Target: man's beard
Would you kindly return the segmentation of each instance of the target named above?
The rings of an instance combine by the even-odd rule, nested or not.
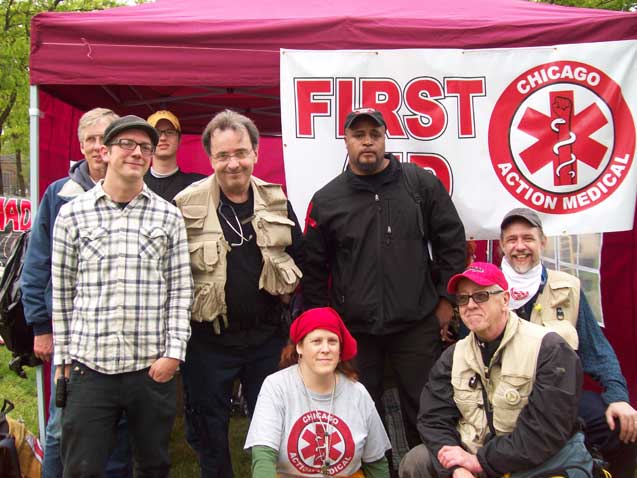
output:
[[[373,174],[379,171],[383,163],[384,155],[376,155],[376,160],[373,162],[361,162],[358,158],[354,161],[358,169],[363,172]]]

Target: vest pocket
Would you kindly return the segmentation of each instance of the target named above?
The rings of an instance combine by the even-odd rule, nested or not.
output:
[[[488,426],[483,401],[481,387],[480,383],[477,383],[475,389],[468,385],[475,373],[471,372],[470,374],[459,376],[452,376],[453,396],[454,401],[461,415],[457,429],[461,436],[462,442],[474,453],[483,443],[488,431]]]
[[[220,323],[220,319],[224,321],[224,325],[227,329],[228,324],[227,320],[225,304],[224,288],[218,284],[210,282],[201,282],[195,281],[194,286],[194,299],[192,309],[192,320],[198,322],[213,322],[213,329],[216,334],[220,334],[221,330]]]
[[[196,272],[212,272],[218,262],[219,257],[217,248],[219,244],[215,241],[207,241],[203,242],[189,242],[188,246],[190,255],[192,270]]]
[[[261,210],[253,221],[253,226],[255,229],[257,240],[257,245],[261,247],[270,247],[274,246],[285,247],[292,243],[291,229],[296,224],[287,217]]]
[[[524,407],[528,403],[528,399],[532,389],[532,380],[530,377],[518,376],[502,376],[493,396],[494,419],[494,425],[498,433],[510,433],[514,429],[519,414]]]
[[[180,209],[187,229],[195,228],[196,229],[202,229],[204,224],[205,219],[208,211],[208,207],[199,205],[187,205],[182,205]]]
[[[296,288],[302,276],[302,272],[295,263],[291,256],[284,252],[273,254],[271,250],[267,253],[263,253],[263,267],[259,282],[259,288],[264,290],[273,295],[280,295],[293,293]]]
[[[544,326],[551,331],[555,332],[559,335],[568,343],[570,347],[576,350],[578,349],[579,341],[578,335],[576,330],[570,322],[564,319],[560,320],[547,320],[542,321]],[[552,309],[550,313],[555,313]]]

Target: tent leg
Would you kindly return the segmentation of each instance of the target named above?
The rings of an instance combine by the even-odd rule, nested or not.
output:
[[[40,116],[38,96],[38,88],[35,84],[30,87],[30,105],[29,109],[30,131],[30,187],[31,217],[34,218],[36,214],[39,197],[39,120]],[[42,446],[44,446],[46,423],[45,406],[44,369],[43,365],[35,368],[36,377],[38,416],[39,437]]]
[[[37,206],[39,199],[39,122],[40,114],[38,96],[38,88],[35,84],[30,87],[30,105],[29,109],[30,129],[30,189],[31,211],[31,218],[35,217]]]
[[[487,246],[486,255],[486,261],[490,263],[493,263],[493,255],[492,251],[493,247],[493,241],[491,240],[487,240],[486,248]]]
[[[36,379],[37,398],[38,412],[38,418],[39,438],[41,446],[44,447],[46,432],[45,400],[44,375],[44,367],[42,365],[35,367]]]

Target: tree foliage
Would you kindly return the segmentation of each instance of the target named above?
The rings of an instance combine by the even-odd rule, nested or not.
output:
[[[123,2],[116,0],[0,0],[0,153],[16,153],[17,158],[28,157],[29,147],[29,77],[28,71],[30,44],[30,23],[33,16],[39,12],[68,11],[92,11],[120,5]],[[24,190],[24,176],[18,179],[18,189]],[[18,174],[29,170],[18,163],[16,167]],[[0,180],[0,195],[4,193]]]
[[[538,0],[542,3],[546,3],[565,6],[569,6],[587,8],[612,10],[621,11],[634,11],[637,7],[637,2],[633,0]]]

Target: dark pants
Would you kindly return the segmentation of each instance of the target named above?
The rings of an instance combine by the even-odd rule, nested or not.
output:
[[[381,405],[381,399],[384,389],[383,384],[386,359],[388,360],[396,380],[407,441],[410,449],[421,443],[416,427],[421,392],[428,379],[429,371],[440,355],[442,346],[438,322],[435,317],[431,317],[400,333],[381,336],[355,334],[358,345],[356,364],[360,374],[360,381],[367,389],[378,407]],[[384,417],[384,411],[379,409],[380,416]]]
[[[618,436],[620,428],[617,421],[615,431],[611,431],[606,421],[605,412],[607,407],[599,394],[589,391],[584,391],[579,403],[579,415],[585,422],[585,434],[586,444],[589,449],[597,448],[609,465],[609,469],[613,477],[621,478],[625,477],[632,478],[635,473],[635,462],[637,455],[637,443],[626,444],[620,441]]]
[[[185,363],[181,367],[187,403],[186,407],[187,437],[188,441],[198,454],[202,478],[229,478],[233,476],[228,439],[229,422],[231,411],[231,399],[235,380],[240,379],[250,413],[254,410],[259,391],[264,380],[267,376],[277,371],[281,350],[285,343],[281,337],[276,336],[271,338],[262,345],[240,349],[213,347],[194,337],[189,340]]]
[[[60,451],[61,429],[61,420],[62,410],[55,405],[55,382],[54,377],[56,366],[51,366],[51,390],[49,406],[49,418],[46,427],[46,433],[44,451],[44,457],[42,465],[42,478],[63,478],[63,469]],[[128,423],[124,415],[118,424],[116,444],[108,460],[105,471],[105,478],[129,478],[133,477],[131,452],[128,435]]]
[[[109,454],[116,444],[117,426],[124,412],[127,416],[130,438],[133,450],[135,478],[169,477],[170,460],[168,454],[169,439],[175,416],[176,387],[174,379],[165,383],[157,383],[148,376],[148,369],[135,372],[110,375],[99,373],[75,361],[71,369],[66,406],[63,410],[61,451],[65,478],[85,478],[102,477]]]

